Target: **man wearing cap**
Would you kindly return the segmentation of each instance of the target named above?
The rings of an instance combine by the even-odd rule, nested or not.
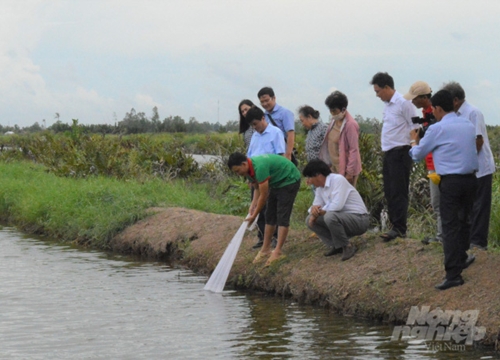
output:
[[[432,95],[432,91],[429,85],[423,81],[416,81],[410,88],[408,92],[404,95],[404,99],[411,100],[414,106],[419,109],[422,109],[423,127],[426,128],[435,122],[435,118],[432,112],[432,105],[430,99]],[[442,227],[439,204],[440,204],[439,177],[435,170],[432,153],[429,153],[425,158],[426,165],[428,172],[430,190],[431,202],[432,207],[436,216],[437,224],[437,232],[435,237],[426,237],[422,242],[425,244],[432,242],[442,243]]]
[[[441,193],[440,200],[443,234],[444,265],[446,274],[445,281],[435,286],[439,291],[462,285],[464,281],[461,275],[462,271],[472,263],[473,259],[467,257],[467,252],[469,245],[469,233],[470,229],[469,218],[475,196],[477,185],[477,180],[475,173],[478,167],[478,159],[475,140],[474,127],[465,117],[459,117],[454,111],[453,98],[449,91],[441,90],[431,97],[433,113],[438,122],[430,127],[421,140],[417,131],[413,130],[410,135],[412,140],[410,154],[414,161],[422,160],[428,153],[432,151],[437,173],[441,176],[440,189]]]
[[[495,170],[495,165],[494,160],[490,146],[483,114],[481,111],[469,103],[465,99],[465,91],[458,82],[450,82],[442,87],[453,95],[454,109],[458,116],[464,117],[470,120],[475,127],[476,141],[476,145],[478,154],[479,168],[476,175],[478,179],[478,188],[471,216],[470,246],[486,250],[488,245],[489,224],[491,208],[492,186],[492,177]]]
[[[410,146],[410,131],[413,127],[411,118],[415,115],[415,108],[411,102],[403,98],[401,94],[394,89],[394,79],[387,73],[379,72],[372,77],[371,83],[377,96],[385,103],[381,141],[383,156],[383,170],[384,192],[387,202],[389,219],[393,226],[391,230],[381,236],[385,243],[399,237],[405,237],[407,228],[407,217],[409,198],[409,181],[412,161],[408,153]]]

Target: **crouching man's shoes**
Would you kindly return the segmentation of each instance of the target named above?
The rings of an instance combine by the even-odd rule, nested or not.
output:
[[[463,269],[465,269],[469,267],[475,260],[475,258],[476,258],[474,254],[469,254],[467,258],[463,267]]]
[[[458,277],[452,280],[447,280],[449,279],[444,280],[441,284],[436,285],[435,288],[439,290],[445,290],[453,287],[460,286],[464,284],[464,281],[461,276]]]
[[[342,258],[340,259],[343,261],[345,261],[353,257],[357,250],[356,246],[350,244],[342,248],[343,254]]]
[[[332,247],[330,250],[324,253],[324,256],[327,257],[342,253],[343,252],[342,248],[336,248]]]

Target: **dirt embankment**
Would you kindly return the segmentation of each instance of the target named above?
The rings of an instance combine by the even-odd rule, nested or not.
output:
[[[500,256],[479,250],[475,252],[477,260],[463,273],[465,285],[444,291],[435,290],[434,285],[443,281],[442,251],[438,245],[423,246],[419,241],[399,239],[385,244],[375,235],[365,235],[352,239],[359,249],[352,259],[342,263],[340,256],[324,257],[325,248],[319,239],[309,237],[310,232],[292,230],[284,247],[285,258],[264,269],[263,264],[253,265],[252,261],[256,254],[251,248],[256,239],[255,234],[247,232],[228,279],[228,284],[241,288],[254,289],[291,297],[301,302],[330,307],[339,312],[396,323],[405,323],[411,306],[428,306],[445,310],[479,310],[479,318],[476,326],[486,326],[487,334],[483,344],[500,346]],[[175,258],[194,270],[208,275],[213,271],[229,242],[241,224],[242,219],[238,217],[213,214],[179,208],[151,208],[152,215],[127,229],[111,241],[112,249],[117,252],[138,254],[149,258],[160,259]]]

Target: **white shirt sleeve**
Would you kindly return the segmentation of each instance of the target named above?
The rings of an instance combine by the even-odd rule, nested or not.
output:
[[[324,205],[323,204],[322,210],[327,211],[339,211],[343,209],[345,205],[350,192],[351,191],[349,182],[342,176],[337,176],[330,182],[329,191],[327,198]]]
[[[402,109],[403,115],[409,126],[409,128],[414,129],[419,127],[419,124],[413,124],[411,118],[417,116],[416,113],[416,108],[411,101],[407,101],[403,104]]]

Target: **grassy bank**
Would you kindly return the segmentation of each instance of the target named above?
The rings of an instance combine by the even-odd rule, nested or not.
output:
[[[26,204],[16,204],[9,194],[6,199],[15,203],[15,214],[11,214],[10,203],[2,209],[0,215],[11,220],[27,231],[44,232],[60,238],[77,238],[84,242],[90,241],[101,247],[105,247],[108,240],[116,231],[144,216],[143,211],[150,206],[178,206],[210,212],[244,216],[249,204],[249,190],[243,181],[230,173],[225,163],[229,154],[235,151],[244,151],[242,137],[236,133],[216,134],[145,134],[125,136],[103,136],[95,134],[84,134],[75,123],[70,133],[54,134],[47,131],[31,135],[19,136],[0,136],[0,164],[30,163],[33,171],[42,172],[41,168],[53,175],[39,180],[45,183],[43,191],[36,195],[45,198],[37,202],[38,207],[29,211],[19,210],[21,206],[34,206],[29,199]],[[381,152],[378,134],[361,134],[360,141],[363,169],[357,187],[372,217],[372,226],[379,225],[381,210],[386,206],[383,194]],[[436,223],[430,204],[429,188],[424,162],[414,164],[410,180],[408,219],[408,236],[417,239],[435,235]],[[90,219],[79,222],[69,230],[65,218],[53,213],[50,207],[51,201],[58,196],[51,193],[54,186],[58,189],[68,188],[69,194],[77,193],[80,201],[68,202],[66,212],[78,218],[80,212],[75,206],[86,210],[86,203],[95,208],[93,213],[104,211],[102,226]],[[496,173],[493,180],[492,212],[490,226],[489,244],[492,249],[500,248],[500,213],[496,211],[500,205],[500,175]],[[292,221],[295,227],[304,227],[303,222],[312,199],[312,192],[303,184],[295,203]],[[190,153],[217,155],[223,160],[198,166]],[[299,132],[296,139],[299,154],[300,170],[305,164],[304,135]],[[5,181],[9,182],[12,178],[7,170]],[[16,196],[29,196],[20,190]],[[55,221],[51,217],[63,218],[61,222]],[[31,180],[28,172],[25,177]],[[92,194],[86,198],[85,193]],[[122,201],[128,204],[118,204]]]
[[[27,232],[41,234],[65,241],[73,241],[103,249],[107,249],[109,240],[120,231],[144,217],[148,208],[178,206],[218,214],[237,214],[243,216],[249,205],[249,189],[240,179],[229,179],[220,183],[216,186],[211,183],[197,183],[179,179],[167,182],[160,179],[150,179],[146,181],[129,180],[125,181],[107,177],[75,178],[59,177],[46,171],[45,167],[23,162],[0,163],[0,216],[4,223],[12,224]],[[307,208],[311,198],[310,190],[304,186],[297,201],[298,206],[293,216],[298,226],[302,226],[301,213]]]

